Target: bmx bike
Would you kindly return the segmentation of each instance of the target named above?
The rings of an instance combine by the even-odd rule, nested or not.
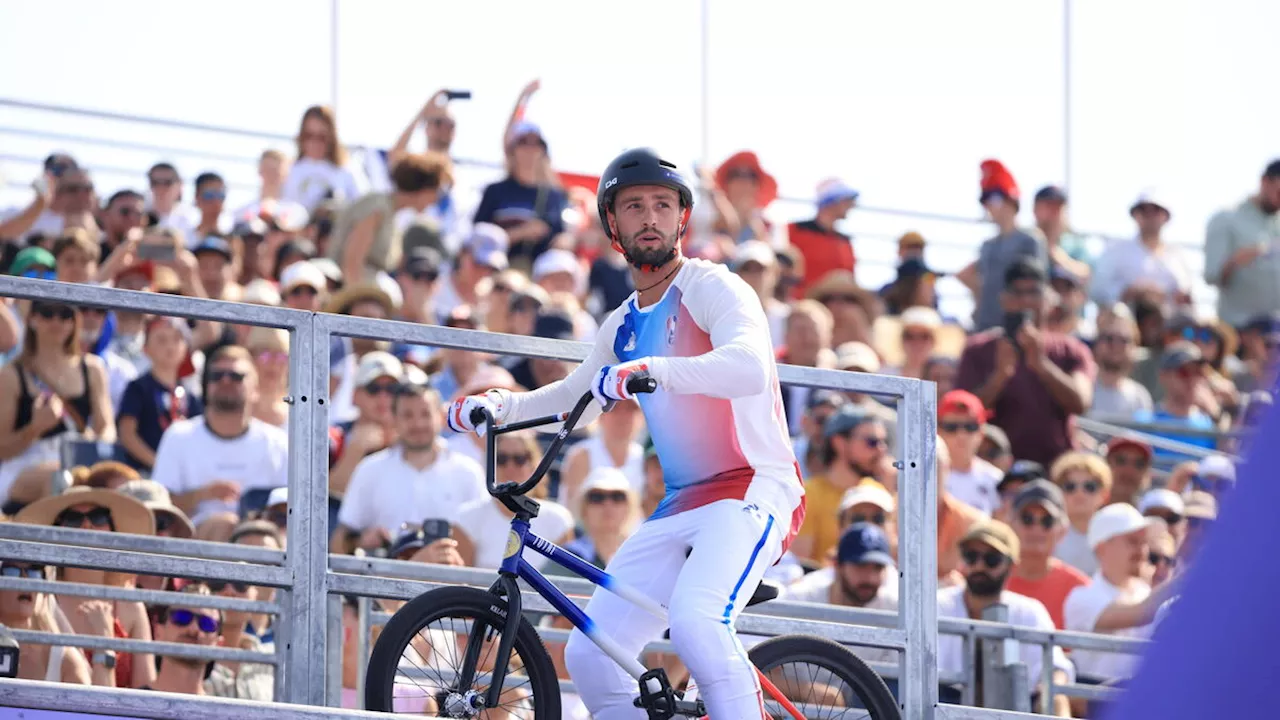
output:
[[[448,718],[520,718],[524,720],[560,720],[562,692],[555,664],[531,622],[524,615],[519,579],[526,583],[637,681],[636,706],[645,710],[651,720],[706,716],[705,706],[691,693],[682,694],[672,687],[663,668],[649,670],[594,627],[590,617],[522,557],[526,547],[657,617],[666,619],[666,608],[635,589],[623,585],[593,565],[530,531],[530,520],[538,515],[539,503],[525,496],[545,475],[564,442],[594,398],[586,392],[571,411],[501,426],[485,411],[477,410],[472,422],[486,427],[486,482],[489,493],[515,514],[498,579],[489,589],[455,586],[433,589],[408,602],[390,618],[374,646],[366,673],[365,708],[373,711],[429,713]],[[847,648],[829,639],[805,635],[772,637],[754,646],[748,654],[765,695],[765,708],[771,718],[848,717],[900,720],[899,707],[881,677]],[[563,423],[532,476],[522,483],[496,483],[496,437],[501,434],[556,423]],[[776,598],[779,587],[763,581],[746,605],[750,606]],[[654,392],[657,383],[650,377],[632,377],[627,386],[632,393]],[[450,669],[426,669],[422,664],[439,660],[453,662]],[[796,665],[810,666],[810,670],[789,670]]]

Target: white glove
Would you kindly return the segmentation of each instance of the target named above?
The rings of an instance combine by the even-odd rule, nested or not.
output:
[[[598,372],[591,385],[591,392],[602,407],[607,407],[613,402],[631,400],[635,394],[631,392],[626,387],[628,380],[637,377],[648,377],[650,373],[650,358],[642,358],[616,365],[602,367]]]
[[[491,389],[480,395],[465,396],[454,401],[446,410],[446,419],[449,429],[459,433],[474,432],[483,437],[485,428],[483,422],[478,426],[472,422],[472,412],[478,409],[487,410],[498,424],[503,422],[511,406],[511,393],[504,389]]]

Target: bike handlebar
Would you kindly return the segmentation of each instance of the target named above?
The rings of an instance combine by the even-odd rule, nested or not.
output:
[[[495,427],[494,419],[487,409],[477,408],[471,412],[470,418],[473,425],[485,427],[486,447],[486,485],[489,493],[496,497],[507,495],[524,495],[539,483],[559,455],[560,449],[594,398],[590,391],[584,393],[571,411]],[[542,459],[528,480],[521,483],[496,483],[496,436],[505,433],[550,424],[560,422],[562,426],[546,450]],[[657,381],[648,374],[635,374],[626,381],[626,389],[631,395],[653,393],[657,388]],[[604,408],[605,413],[612,409],[613,402]]]

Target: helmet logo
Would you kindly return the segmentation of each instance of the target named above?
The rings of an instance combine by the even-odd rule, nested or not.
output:
[[[610,188],[618,183],[618,178],[615,177],[606,182],[604,187],[606,190]]]

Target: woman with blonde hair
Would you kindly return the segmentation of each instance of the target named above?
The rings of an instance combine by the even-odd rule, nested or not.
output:
[[[1110,502],[1113,479],[1110,469],[1105,460],[1095,455],[1081,452],[1068,452],[1059,457],[1050,468],[1050,480],[1063,490],[1069,524],[1066,534],[1054,550],[1054,556],[1090,576],[1097,570],[1097,561],[1087,540],[1089,522],[1095,513]]]
[[[283,199],[301,204],[311,213],[329,197],[348,203],[358,197],[359,191],[354,175],[346,168],[347,154],[339,139],[334,111],[326,106],[312,106],[304,112],[296,139],[297,159],[291,167],[282,191]]]
[[[90,685],[92,680],[89,663],[81,653],[67,651],[65,646],[24,643],[21,649],[22,659],[17,668],[19,679]],[[63,633],[56,619],[52,594],[19,590],[0,591],[0,624],[11,629],[53,633]],[[48,566],[13,560],[0,561],[0,577],[51,580]],[[95,674],[101,675],[102,684],[112,685],[110,674],[95,668]]]
[[[258,399],[252,411],[253,417],[266,423],[288,430],[289,405],[284,400],[288,394],[289,374],[289,335],[287,331],[279,328],[253,327],[246,336],[244,345],[251,354],[258,378],[259,388]]]

